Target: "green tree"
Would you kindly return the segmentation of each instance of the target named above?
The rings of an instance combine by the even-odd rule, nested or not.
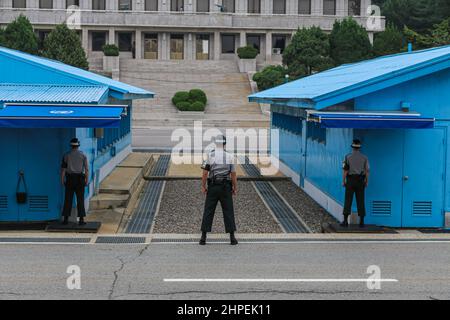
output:
[[[283,54],[283,63],[287,68],[289,74],[293,79],[300,77],[310,75],[316,72],[322,71],[332,67],[332,61],[330,57],[330,45],[328,35],[323,32],[319,27],[313,27],[309,29],[304,28],[297,31],[294,35],[290,44],[286,48]]]
[[[450,18],[447,18],[447,19],[436,25],[434,27],[431,32],[431,36],[432,40],[431,41],[433,46],[438,46],[449,45],[450,43]]]
[[[421,34],[409,28],[405,27],[403,32],[407,41],[412,43],[415,49],[424,49],[432,47],[441,46],[450,44],[450,18],[449,18],[434,26],[429,32],[425,34]]]
[[[370,58],[372,55],[372,47],[366,30],[361,26],[352,18],[347,18],[343,20],[335,22],[330,37],[330,48],[331,56],[336,65],[356,62]]]
[[[268,89],[275,87],[284,83],[286,74],[287,74],[287,70],[282,66],[275,66],[271,65],[266,67],[261,71],[256,73],[253,77],[253,79],[257,84],[260,91]]]
[[[5,46],[4,31],[1,27],[0,30],[0,46]]]
[[[13,49],[25,52],[32,54],[38,54],[38,41],[37,37],[29,20],[25,16],[21,15],[13,21],[7,25],[3,32],[0,40],[4,46]]]
[[[75,31],[68,28],[66,24],[61,24],[56,27],[47,37],[44,42],[44,47],[42,52],[43,56],[83,69],[88,69],[89,66],[88,61],[79,36]]]
[[[403,34],[397,27],[391,24],[386,27],[386,30],[375,35],[374,41],[373,50],[375,56],[380,56],[398,53],[402,51],[405,45],[404,41]]]

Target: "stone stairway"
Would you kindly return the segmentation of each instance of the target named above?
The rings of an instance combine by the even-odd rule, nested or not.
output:
[[[121,59],[120,80],[124,82],[148,89],[156,93],[156,98],[149,100],[134,101],[133,123],[134,127],[160,127],[164,126],[179,127],[192,126],[194,121],[199,120],[203,121],[204,127],[268,127],[268,117],[262,114],[259,105],[248,102],[247,97],[252,91],[246,74],[240,74],[236,61],[160,61]],[[198,88],[205,91],[209,99],[205,114],[187,114],[179,113],[170,100],[177,91],[187,91],[194,88]]]

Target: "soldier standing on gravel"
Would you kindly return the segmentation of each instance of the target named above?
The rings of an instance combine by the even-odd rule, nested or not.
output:
[[[220,201],[223,213],[226,232],[230,234],[231,245],[239,244],[235,237],[236,228],[233,201],[233,195],[237,195],[237,178],[236,169],[233,156],[225,151],[226,139],[224,136],[218,136],[215,141],[216,147],[209,155],[207,161],[205,161],[202,167],[203,171],[202,182],[202,191],[206,196],[202,227],[202,236],[199,245],[206,245],[207,232],[211,232],[215,212],[218,202]]]

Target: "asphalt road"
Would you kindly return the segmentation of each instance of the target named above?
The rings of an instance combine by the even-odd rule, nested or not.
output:
[[[147,246],[111,245],[0,245],[0,299],[206,299],[411,299],[450,299],[450,243],[326,243],[282,244],[243,244],[235,248],[224,244],[215,244],[204,247],[188,244],[152,244]],[[165,279],[278,279],[364,279],[368,278],[367,269],[370,265],[379,265],[382,279],[395,279],[399,282],[381,282],[381,289],[368,289],[367,283],[359,282],[165,282]],[[81,274],[80,281],[81,289],[68,290],[67,285],[67,268],[72,265],[79,266]]]

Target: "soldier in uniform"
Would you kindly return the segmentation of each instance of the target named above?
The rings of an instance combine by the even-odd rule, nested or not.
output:
[[[364,228],[364,219],[366,214],[365,205],[365,189],[368,185],[369,177],[369,162],[367,157],[360,152],[361,146],[361,140],[355,139],[352,145],[353,152],[347,155],[346,156],[343,163],[343,185],[346,189],[345,196],[345,201],[343,214],[344,216],[344,220],[341,226],[348,227],[348,218],[351,214],[353,199],[355,194],[356,199],[358,214],[360,218],[360,227]]]
[[[79,150],[80,144],[79,139],[75,138],[70,141],[71,147],[71,151],[67,153],[63,156],[61,168],[61,182],[64,187],[65,185],[65,201],[63,211],[64,220],[63,224],[67,225],[71,213],[74,194],[76,194],[78,215],[79,219],[79,225],[85,225],[84,217],[86,216],[84,201],[85,188],[88,184],[89,178],[89,167],[87,158],[85,154]]]
[[[233,201],[233,196],[237,194],[237,180],[236,169],[233,156],[225,151],[226,139],[223,135],[216,138],[216,147],[209,155],[207,161],[205,161],[202,167],[203,171],[202,182],[202,191],[206,196],[202,226],[202,236],[200,241],[200,245],[206,245],[207,232],[211,232],[215,212],[218,202],[220,201],[223,213],[226,232],[230,234],[231,245],[239,244],[235,237],[236,226],[235,221]]]

